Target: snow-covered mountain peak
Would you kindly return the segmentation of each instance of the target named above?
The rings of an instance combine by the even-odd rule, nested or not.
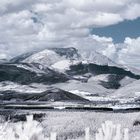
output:
[[[80,63],[85,64],[89,64],[106,65],[111,66],[122,67],[111,60],[105,56],[93,50],[89,51],[90,50],[84,50],[80,49],[78,50],[72,47],[70,48],[48,48],[42,51],[38,52],[29,53],[21,55],[12,59],[11,62],[14,63],[26,63],[30,64],[32,63],[36,64],[40,64],[44,67],[46,68],[47,67],[57,70],[61,72],[65,72],[66,70],[70,69],[70,66],[79,64]]]
[[[77,49],[72,47],[68,48],[52,48],[51,50],[55,51],[55,52],[61,56],[62,56],[68,59],[76,59],[80,58],[80,55]]]
[[[92,63],[100,65],[105,65],[114,66],[118,66],[118,64],[117,64],[111,60],[107,57],[97,52],[92,50],[93,51],[87,51],[81,52],[81,56],[83,60],[84,63]]]
[[[21,62],[28,63],[39,63],[46,66],[49,66],[55,63],[59,60],[61,60],[61,58],[58,54],[51,50],[46,49],[42,51],[34,54],[30,56]]]
[[[55,66],[59,64],[61,64],[66,65],[62,62],[66,62],[72,65],[74,61],[77,61],[85,63],[92,63],[100,65],[107,65],[114,66],[118,66],[117,64],[105,56],[97,52],[92,50],[93,51],[84,51],[78,50],[74,48],[53,48],[49,49],[46,49],[42,51],[32,54],[24,59],[22,62],[27,63],[39,63],[46,66],[50,66],[54,65]]]

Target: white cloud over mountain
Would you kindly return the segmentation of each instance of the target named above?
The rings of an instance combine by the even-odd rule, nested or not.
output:
[[[140,39],[126,39],[123,44],[119,44],[119,50],[117,45],[114,44],[112,38],[100,37],[95,35],[91,35],[90,30],[98,27],[102,27],[110,25],[116,24],[125,20],[132,20],[140,17],[140,11],[139,13],[140,5],[140,0],[76,0],[14,0],[1,0],[0,3],[0,58],[6,58],[14,56],[24,52],[29,51],[35,49],[39,49],[47,47],[73,47],[90,49],[94,49],[106,55],[116,61],[124,64],[128,64],[136,66],[138,65],[137,62],[140,57],[137,53],[140,48],[138,44]],[[129,59],[127,61],[125,56]],[[130,41],[128,44],[128,40]]]

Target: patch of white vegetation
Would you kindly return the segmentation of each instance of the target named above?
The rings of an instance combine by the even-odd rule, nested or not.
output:
[[[115,125],[117,124],[114,124],[110,121],[106,121],[106,122],[102,124],[102,127],[98,129],[98,133],[96,133],[96,137],[95,140],[129,140],[129,132],[127,128],[125,129],[121,129],[121,125],[119,124]]]
[[[56,140],[57,138],[57,134],[54,132],[53,131],[50,135],[50,137],[48,137],[45,135],[45,131],[43,131],[44,129],[40,122],[33,120],[33,116],[31,115],[29,116],[27,116],[27,121],[25,122],[19,122],[15,123],[9,122],[1,123],[0,126],[0,140]],[[128,131],[129,133],[128,129],[122,129],[120,124],[114,124],[110,121],[107,121],[101,125],[102,127],[97,130],[99,131],[95,133],[94,137],[91,137],[90,134],[90,129],[88,128],[85,129],[85,140],[129,140],[129,136]],[[74,140],[76,140],[75,138]]]
[[[42,140],[45,140],[45,138],[42,132],[43,131],[43,127],[41,126],[39,122],[33,120],[33,116],[27,116],[27,122],[23,122],[11,123],[7,122],[3,124],[0,124],[0,140],[40,140],[38,139]]]

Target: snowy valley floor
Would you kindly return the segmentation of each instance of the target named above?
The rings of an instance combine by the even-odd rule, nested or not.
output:
[[[49,136],[51,132],[56,132],[57,134],[57,139],[60,140],[85,140],[85,128],[90,128],[90,133],[91,137],[95,137],[95,133],[97,133],[99,128],[101,128],[103,123],[106,121],[111,121],[115,124],[121,124],[121,128],[128,128],[129,130],[129,139],[132,140],[140,140],[140,112],[119,113],[107,112],[102,112],[82,111],[59,111],[47,110],[45,111],[32,111],[32,113],[44,113],[45,115],[42,119],[41,124],[40,124],[43,129],[43,133],[44,133],[46,137],[50,137]],[[29,125],[36,131],[37,129],[33,128],[34,126],[32,121],[30,122],[31,121],[27,122],[32,124]],[[16,125],[17,122],[13,123]],[[4,140],[8,140],[6,139],[1,139]],[[93,140],[95,139],[90,139]]]

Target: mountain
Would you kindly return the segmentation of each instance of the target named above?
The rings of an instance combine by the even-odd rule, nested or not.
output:
[[[6,59],[0,59],[0,64],[3,63],[7,63],[9,61]]]
[[[77,49],[73,48],[54,48],[50,49],[46,49],[42,51],[35,53],[29,53],[17,57],[12,59],[11,62],[15,61],[16,65],[16,67],[21,68],[21,67],[27,70],[27,69],[33,72],[35,69],[37,74],[38,73],[42,73],[43,77],[42,79],[41,76],[38,80],[38,78],[35,78],[35,80],[33,75],[30,79],[32,79],[30,83],[38,81],[44,83],[45,81],[46,71],[50,77],[47,78],[50,80],[52,79],[52,84],[55,83],[56,78],[55,79],[53,75],[56,77],[56,72],[57,74],[58,80],[60,76],[60,83],[61,82],[70,80],[74,79],[72,80],[88,81],[89,77],[95,76],[98,75],[106,74],[107,76],[108,81],[99,80],[99,83],[104,87],[110,89],[117,89],[121,86],[120,81],[126,77],[128,77],[134,79],[140,79],[140,76],[135,74],[128,70],[124,69],[106,57],[98,53],[93,51],[89,53],[90,52],[84,52],[80,54],[79,53]],[[61,75],[64,75],[62,79]],[[27,81],[29,81],[28,78]],[[51,70],[51,75],[50,73]],[[76,77],[79,76],[78,78]]]
[[[11,63],[18,63],[22,62],[22,61],[35,53],[36,52],[27,52],[29,53],[25,53],[15,57],[10,60]]]
[[[121,66],[116,63],[112,61],[112,60],[105,56],[95,51],[91,51],[85,50],[86,51],[82,51],[80,52],[83,63],[87,63],[85,64],[89,63],[87,64],[91,63],[99,65],[103,65],[114,66],[120,67]]]
[[[16,104],[24,102],[29,102],[29,103],[37,101],[35,102],[46,102],[50,101],[48,102],[61,101],[67,101],[72,102],[77,101],[77,102],[81,101],[86,102],[84,101],[89,101],[79,96],[63,90],[56,88],[50,87],[45,90],[46,91],[34,93],[29,92],[28,94],[28,92],[24,93],[24,92],[22,93],[14,91],[9,90],[5,91],[0,91],[0,101],[2,102],[11,101],[12,103],[16,103]]]
[[[135,80],[137,81],[134,81],[131,83],[121,88],[114,92],[112,96],[114,97],[121,98],[137,98],[135,99],[139,98],[140,100],[139,96],[140,98],[140,80]]]
[[[0,64],[0,81],[10,81],[19,83],[23,84],[38,83],[51,84],[53,83],[64,82],[68,80],[69,80],[68,76],[62,73],[54,71],[54,70],[47,68],[45,68],[45,66],[43,70],[40,70],[40,67],[43,67],[40,64],[29,64],[25,63],[19,64],[5,63],[7,64]]]
[[[118,66],[118,65],[105,56],[102,55],[95,51],[90,52],[90,55],[89,52],[84,52],[79,54],[78,50],[74,48],[49,48],[51,49],[46,49],[37,53],[29,53],[18,56],[10,60],[12,61],[9,62],[16,63],[38,63],[48,67],[56,68],[58,70],[64,70],[69,68],[69,66],[74,64],[81,63],[92,63],[100,65],[107,65]],[[65,65],[67,66],[64,66]]]
[[[0,83],[1,101],[9,98],[9,102],[14,99],[24,101],[26,100],[31,101],[35,101],[39,102],[43,100],[47,102],[50,101],[55,101],[76,100],[84,101],[85,100],[95,101],[96,100],[101,101],[101,100],[105,101],[112,100],[115,94],[116,99],[119,98],[119,92],[127,98],[127,93],[123,94],[122,90],[126,87],[134,82],[138,81],[140,79],[140,75],[135,73],[124,67],[117,64],[108,58],[95,51],[87,52],[86,51],[82,52],[74,48],[50,48],[37,52],[33,52],[24,54],[16,57],[12,59],[8,62],[0,64]]]

